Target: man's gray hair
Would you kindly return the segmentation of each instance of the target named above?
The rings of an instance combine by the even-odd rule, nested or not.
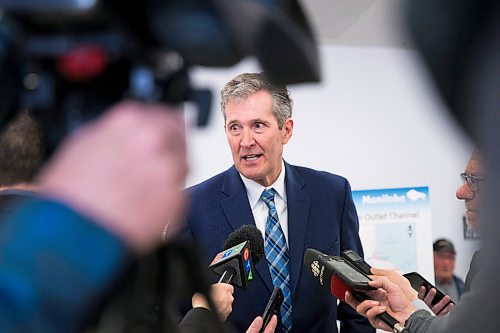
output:
[[[228,82],[221,91],[221,110],[226,122],[226,112],[225,108],[227,104],[232,101],[243,100],[252,94],[261,91],[267,91],[271,94],[273,102],[272,112],[276,117],[279,129],[282,129],[284,124],[287,119],[292,117],[292,108],[293,102],[285,85],[275,85],[270,82],[263,73],[244,73],[237,76]]]

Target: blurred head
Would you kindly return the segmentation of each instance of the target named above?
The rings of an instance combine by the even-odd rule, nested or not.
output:
[[[41,131],[36,121],[27,112],[21,112],[7,124],[0,134],[0,188],[20,186],[28,185],[32,182],[35,175],[42,165],[44,161],[44,152]]]
[[[259,183],[264,186],[271,185],[277,178],[281,171],[283,147],[290,139],[293,131],[292,108],[292,102],[286,86],[276,86],[270,83],[262,73],[246,73],[237,76],[226,84],[221,93],[221,107],[224,117],[226,134],[235,166],[242,175]]]
[[[481,187],[482,178],[484,178],[484,171],[483,166],[484,164],[479,152],[476,148],[472,153],[470,159],[467,163],[464,173],[465,174],[462,178],[466,178],[459,187],[456,192],[456,197],[460,200],[464,200],[466,211],[466,219],[469,226],[474,230],[478,230],[480,226],[480,218],[479,207]]]
[[[452,280],[455,267],[455,262],[456,252],[453,245],[449,240],[443,239],[439,239],[434,242],[433,246],[434,260],[434,266],[435,278],[437,282],[444,283],[448,283]]]

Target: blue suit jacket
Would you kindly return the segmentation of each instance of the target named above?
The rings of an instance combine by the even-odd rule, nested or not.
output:
[[[358,233],[358,221],[348,181],[339,176],[285,163],[286,173],[285,185],[287,193],[288,211],[288,232],[291,282],[292,284],[293,332],[337,332],[336,320],[341,320],[341,332],[375,332],[366,319],[356,314],[348,305],[342,303],[337,307],[337,300],[315,280],[303,263],[304,249],[313,248],[330,255],[338,255],[343,249],[351,249],[363,256],[362,249]],[[207,264],[220,252],[228,235],[243,225],[255,223],[244,185],[234,165],[226,171],[188,189],[192,200],[188,220],[186,235],[200,245],[207,257]],[[272,282],[265,256],[256,266],[256,275],[245,291],[235,287],[233,310],[228,319],[237,327],[238,331],[244,332],[255,317],[262,314],[273,289]]]

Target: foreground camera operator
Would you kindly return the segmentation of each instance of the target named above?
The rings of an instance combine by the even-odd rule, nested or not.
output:
[[[77,329],[85,312],[112,283],[132,255],[140,255],[151,249],[160,242],[164,221],[174,221],[183,208],[185,200],[180,192],[187,170],[182,115],[158,104],[145,104],[134,102],[124,102],[115,106],[95,122],[79,130],[66,141],[38,177],[45,199],[31,201],[20,208],[4,222],[0,230],[0,251],[2,258],[0,266],[0,326],[2,331],[68,332]]]

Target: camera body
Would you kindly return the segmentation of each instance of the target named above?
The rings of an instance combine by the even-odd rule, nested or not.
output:
[[[196,90],[189,87],[188,66],[181,55],[156,43],[149,33],[135,29],[130,29],[125,18],[108,6],[103,6],[71,11],[63,15],[57,11],[40,12],[35,10],[25,12],[14,11],[1,17],[0,22],[1,67],[0,74],[0,92],[3,104],[0,110],[1,126],[20,110],[28,110],[39,120],[44,132],[44,137],[49,154],[56,146],[59,141],[76,128],[96,117],[113,104],[122,99],[134,99],[149,102],[160,102],[177,105],[188,100],[196,102],[199,112],[198,125],[207,124],[212,96],[208,90]]]
[[[188,71],[193,66],[229,67],[249,55],[255,55],[271,81],[282,84],[319,81],[319,65],[317,47],[305,16],[296,0],[289,0],[278,3],[271,0],[256,1],[238,0],[231,1],[211,0],[150,0],[136,1],[98,0],[81,1],[73,0],[50,0],[42,2],[34,0],[0,0],[0,97],[2,101],[0,108],[0,127],[20,110],[30,110],[41,122],[49,148],[54,147],[63,137],[86,121],[94,118],[118,100],[131,99],[172,104],[180,104],[189,100],[198,106],[198,125],[202,126],[208,122],[211,100],[210,90],[191,88]]]

